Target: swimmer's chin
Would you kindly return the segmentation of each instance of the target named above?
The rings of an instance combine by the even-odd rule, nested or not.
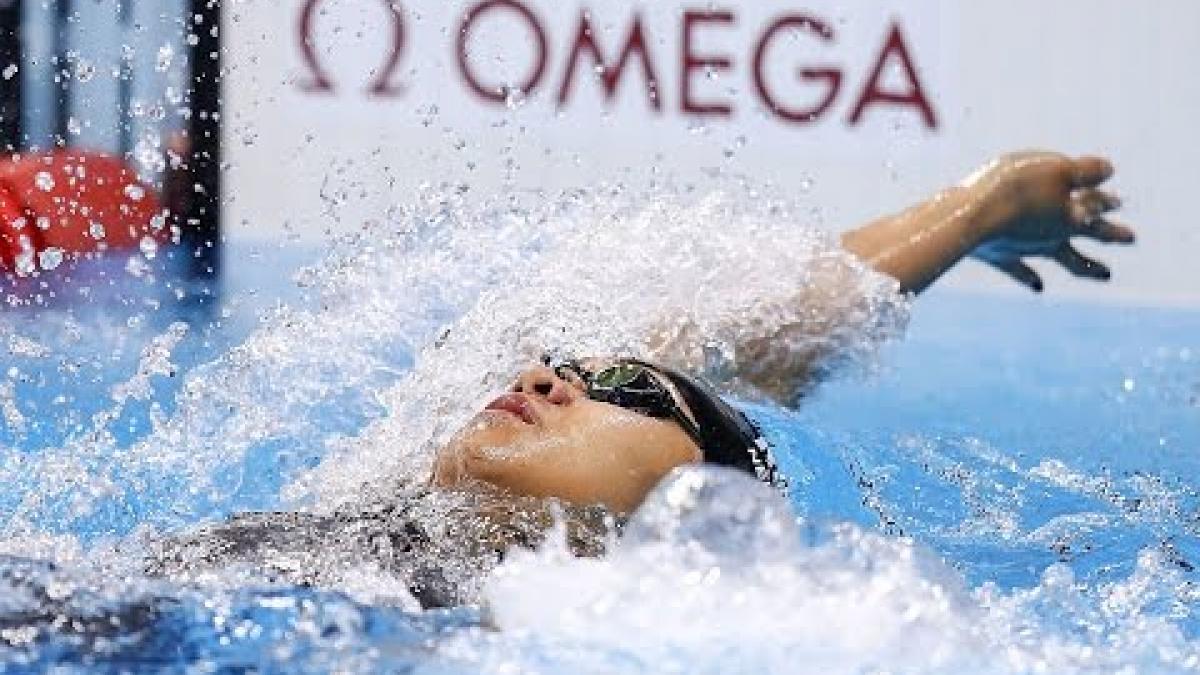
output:
[[[505,472],[510,465],[518,458],[522,451],[517,445],[508,445],[497,443],[495,439],[486,440],[477,437],[481,435],[493,436],[497,434],[479,433],[469,441],[451,444],[439,454],[433,474],[433,484],[443,487],[457,487],[477,481],[488,481]]]
[[[477,478],[493,474],[502,466],[513,461],[521,452],[521,448],[527,444],[531,427],[509,412],[483,411],[470,420],[458,434],[438,453],[433,474],[433,483],[440,486],[455,485],[470,477]]]

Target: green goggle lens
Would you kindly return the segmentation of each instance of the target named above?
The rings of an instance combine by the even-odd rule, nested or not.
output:
[[[635,381],[643,372],[643,367],[633,364],[623,364],[604,369],[592,376],[592,383],[596,386],[604,388],[614,388],[626,386]]]

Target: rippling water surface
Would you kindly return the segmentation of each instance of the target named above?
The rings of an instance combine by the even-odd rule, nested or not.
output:
[[[520,363],[544,347],[594,352],[642,349],[650,315],[678,319],[676,360],[736,361],[735,338],[789,324],[808,309],[774,304],[840,262],[819,234],[797,227],[791,207],[751,197],[674,196],[654,201],[600,191],[479,208],[437,195],[403,213],[388,227],[318,255],[292,247],[234,247],[226,286],[211,300],[138,262],[108,261],[77,273],[88,279],[22,306],[0,317],[0,417],[0,668],[17,672],[56,664],[79,669],[251,667],[317,671],[550,672],[1041,671],[1045,672],[1178,671],[1200,668],[1199,565],[1200,315],[1194,311],[1070,304],[1047,297],[992,298],[936,291],[916,304],[901,339],[907,309],[888,299],[886,284],[858,270],[833,289],[860,302],[832,303],[813,290],[805,325],[834,321],[842,330],[790,334],[781,354],[836,353],[840,376],[812,392],[795,413],[761,401],[744,404],[767,429],[793,482],[790,505],[749,480],[709,470],[684,472],[659,488],[606,559],[574,559],[554,543],[512,556],[481,580],[477,602],[457,610],[414,611],[395,581],[355,570],[324,589],[268,585],[251,575],[202,584],[147,578],[142,563],[145,542],[249,509],[328,508],[370,491],[374,475],[421,476],[433,446]]]

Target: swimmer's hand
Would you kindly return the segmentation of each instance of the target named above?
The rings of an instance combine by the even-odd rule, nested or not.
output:
[[[1076,276],[1104,281],[1111,277],[1107,265],[1083,255],[1071,245],[1071,238],[1083,237],[1106,243],[1131,244],[1135,235],[1130,228],[1109,219],[1106,214],[1120,207],[1120,201],[1113,193],[1099,188],[1114,172],[1108,160],[1096,157],[1071,158],[1057,153],[1032,151],[1008,154],[990,163],[963,182],[962,187],[977,195],[987,204],[982,224],[985,230],[982,241],[968,255],[983,261],[1037,292],[1043,291],[1043,280],[1027,263],[1029,257],[1050,257]]]

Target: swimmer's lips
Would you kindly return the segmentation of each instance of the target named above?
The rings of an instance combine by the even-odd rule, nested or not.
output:
[[[497,398],[485,407],[485,411],[493,411],[510,414],[519,418],[526,424],[535,425],[538,421],[538,417],[533,405],[526,395],[519,393],[508,393]]]

